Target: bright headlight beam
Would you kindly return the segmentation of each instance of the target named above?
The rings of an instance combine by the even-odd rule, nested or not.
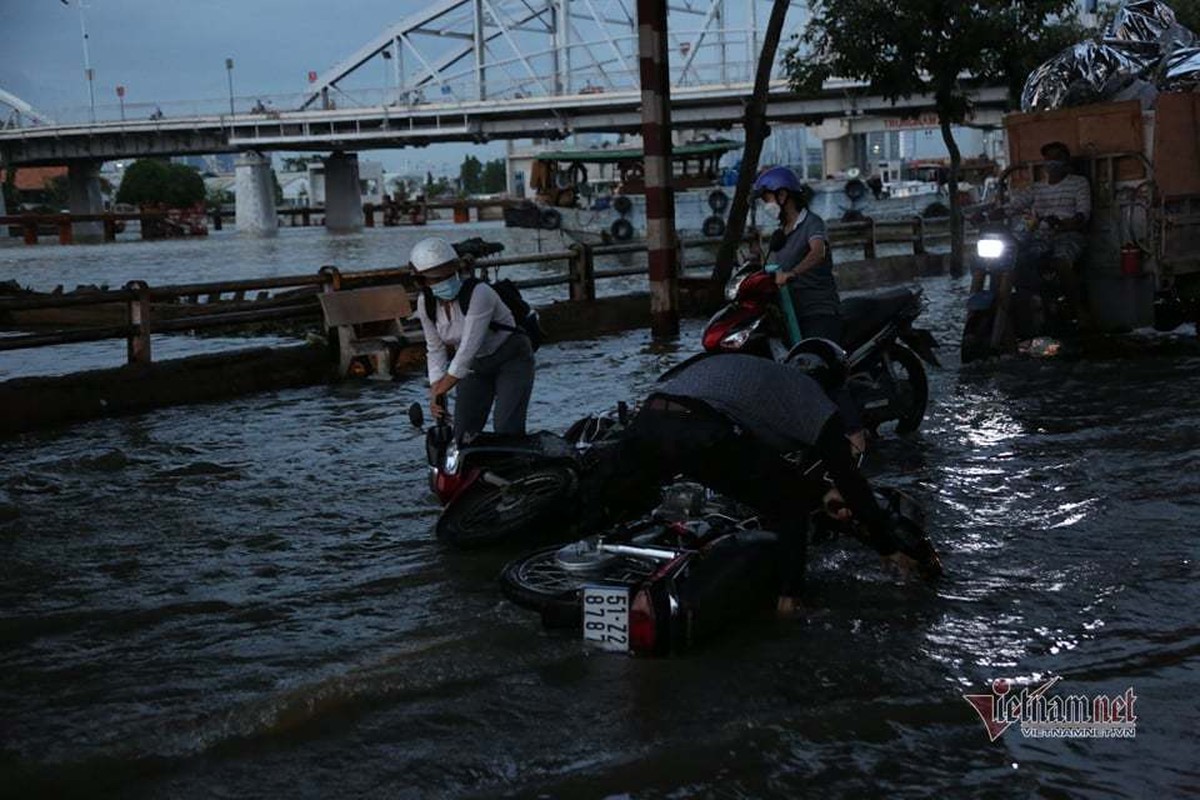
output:
[[[1003,240],[994,238],[982,238],[977,243],[977,253],[980,258],[989,259],[996,259],[1003,255],[1005,248],[1005,244]]]

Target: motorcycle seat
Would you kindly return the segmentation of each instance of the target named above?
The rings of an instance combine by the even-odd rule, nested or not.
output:
[[[864,343],[881,328],[886,321],[893,317],[909,304],[913,302],[914,292],[907,288],[896,288],[866,296],[846,299],[840,303],[840,310],[843,321],[843,345],[848,352],[852,352]]]
[[[564,458],[571,457],[574,451],[570,443],[557,435],[544,430],[524,435],[499,434],[490,432],[481,432],[464,441],[462,446],[473,450],[526,451],[550,458]]]

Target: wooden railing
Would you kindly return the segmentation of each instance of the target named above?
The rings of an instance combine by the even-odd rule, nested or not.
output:
[[[126,339],[129,364],[150,364],[152,334],[202,330],[256,323],[312,317],[318,314],[317,292],[382,283],[404,283],[417,291],[409,267],[347,272],[328,265],[314,274],[173,285],[157,287],[136,280],[117,290],[0,299],[0,321],[13,312],[123,304],[127,323],[0,337],[0,352],[112,339]],[[596,299],[596,281],[645,274],[644,264],[596,269],[596,258],[645,253],[645,244],[631,243],[601,246],[577,244],[563,250],[481,259],[474,266],[490,269],[508,266],[566,264],[566,273],[513,281],[522,289],[568,285],[568,301],[587,302]],[[833,247],[861,247],[865,258],[874,258],[878,243],[911,243],[913,254],[923,254],[928,240],[949,237],[945,222],[931,224],[923,220],[865,221],[829,224]],[[710,268],[719,239],[696,238],[680,240],[682,266]],[[697,260],[688,260],[687,253],[700,249],[708,253]],[[245,301],[247,292],[260,292],[256,301]],[[285,294],[266,296],[266,290],[288,290]],[[230,309],[222,298],[228,294],[234,303]]]

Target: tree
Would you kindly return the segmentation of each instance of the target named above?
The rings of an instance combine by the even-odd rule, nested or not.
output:
[[[482,192],[489,194],[503,193],[507,187],[507,169],[503,159],[494,159],[487,162],[484,166],[482,178]]]
[[[5,171],[4,179],[0,186],[0,191],[3,191],[4,205],[9,213],[15,213],[20,207],[20,200],[19,195],[15,187],[15,178],[16,170],[11,167]]]
[[[949,0],[893,0],[885,6],[873,0],[816,0],[800,42],[811,50],[804,55],[797,46],[786,54],[785,67],[791,84],[797,91],[816,94],[828,78],[836,77],[867,82],[870,91],[892,101],[922,94],[930,94],[950,160],[948,187],[951,201],[951,270],[957,273],[962,268],[963,230],[957,189],[961,155],[951,128],[965,121],[971,109],[969,86],[1002,84],[1018,89],[1030,68],[1062,48],[1060,42],[1079,31],[1074,25],[1063,25],[1060,20],[1070,19],[1077,5],[1071,0],[1000,0],[966,3]]]
[[[206,200],[206,191],[203,179],[195,168],[180,164],[170,163],[155,159],[142,159],[130,166],[125,172],[116,198],[117,202],[139,206],[144,205],[164,205],[177,208],[189,207]]]
[[[728,218],[729,222],[718,250],[713,276],[721,285],[729,279],[737,257],[737,250],[743,239],[750,193],[761,153],[763,140],[770,134],[765,117],[772,68],[789,4],[788,0],[775,0],[763,41],[763,48],[759,56],[753,93],[745,111],[744,120],[745,141],[738,179]]]
[[[282,171],[286,173],[291,172],[307,172],[309,165],[313,163],[320,163],[322,160],[320,156],[302,156],[298,157],[286,157],[282,159]]]
[[[483,167],[478,158],[468,154],[464,159],[460,168],[459,178],[461,191],[468,194],[476,194],[482,191],[482,177]]]
[[[1175,11],[1178,22],[1194,32],[1200,34],[1200,0],[1172,0],[1171,7]]]
[[[172,163],[167,165],[165,195],[162,201],[169,207],[178,208],[190,207],[203,202],[207,193],[203,179],[196,168],[182,164]]]
[[[66,175],[59,175],[45,180],[43,186],[46,205],[57,210],[68,208],[70,203],[69,194],[69,182]]]

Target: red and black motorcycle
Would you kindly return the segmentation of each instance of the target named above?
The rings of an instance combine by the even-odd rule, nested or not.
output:
[[[455,439],[450,414],[445,414],[426,430],[426,451],[430,488],[444,507],[435,528],[439,540],[460,548],[483,547],[516,537],[529,538],[544,534],[551,525],[560,542],[571,534],[571,521],[577,517],[581,479],[598,456],[598,449],[615,440],[615,433],[628,422],[628,408],[621,402],[613,412],[581,418],[561,436],[543,431],[520,436],[479,433],[460,443]],[[424,427],[424,410],[415,402],[409,409],[409,419],[416,428]]]
[[[775,607],[783,581],[780,540],[776,534],[761,529],[756,515],[695,483],[683,482],[665,488],[662,503],[650,515],[573,543],[538,549],[507,564],[500,577],[501,587],[508,600],[539,613],[546,628],[580,629],[584,642],[598,649],[642,655],[662,655],[682,651],[754,616],[767,614]],[[878,500],[897,520],[893,530],[901,550],[916,560],[922,575],[931,580],[943,571],[937,552],[923,529],[923,515],[916,503],[898,491],[882,489]],[[837,535],[864,536],[854,523],[834,522],[820,510],[814,511],[808,533],[813,542],[824,542]],[[815,480],[821,480],[820,461],[808,466]]]
[[[859,407],[865,427],[874,430],[894,420],[898,434],[915,431],[923,420],[928,400],[928,379],[923,363],[940,366],[933,350],[939,345],[929,331],[912,325],[922,310],[921,289],[898,288],[841,301],[841,313],[844,329],[841,345],[847,353],[849,364],[847,386]],[[793,350],[804,347],[802,342],[788,342],[787,329],[780,306],[780,293],[773,274],[756,265],[746,265],[729,279],[725,292],[728,303],[709,320],[702,335],[702,345],[707,352],[740,352],[784,361]]]

